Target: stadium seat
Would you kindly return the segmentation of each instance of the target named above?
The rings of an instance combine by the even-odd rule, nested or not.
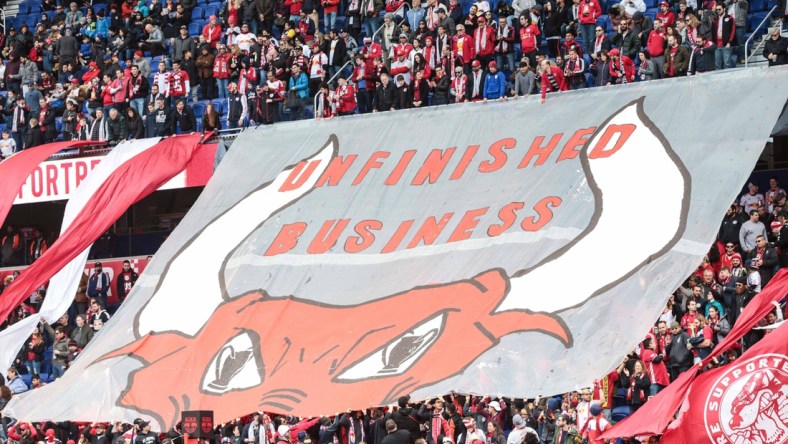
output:
[[[610,20],[608,15],[602,15],[597,19],[596,24],[604,29],[608,29],[610,26]]]
[[[644,4],[645,3],[647,8],[656,8],[659,1],[660,0],[644,0]]]
[[[219,115],[222,115],[224,110],[224,106],[226,101],[225,99],[215,99],[211,101],[213,104],[216,110]]]
[[[200,102],[193,104],[192,108],[196,119],[201,119],[204,113],[206,105],[203,103],[198,103]]]
[[[766,1],[764,0],[751,0],[749,3],[749,13],[753,13],[765,10],[766,6]]]
[[[762,28],[758,29],[758,27],[765,18],[767,17],[768,13],[763,11],[752,14],[749,18],[749,24],[748,28],[750,32],[755,32],[757,28],[759,31],[765,32],[765,28],[769,25],[768,21],[764,23]]]
[[[36,3],[31,3],[29,7],[29,14],[40,14],[41,12],[41,8],[40,4]]]
[[[204,15],[207,19],[211,16],[218,15],[218,9],[219,9],[216,5],[210,4],[204,8]]]
[[[16,30],[19,30],[21,26],[25,23],[26,16],[19,16],[18,14],[18,16],[14,18],[14,21],[12,25]]]
[[[631,411],[630,406],[620,406],[618,407],[614,407],[611,412],[611,416],[614,423],[618,422],[630,415]]]
[[[24,3],[23,3],[19,5],[18,15],[25,15],[29,14],[30,10],[30,4]]]
[[[196,20],[204,18],[203,17],[204,11],[202,7],[196,6],[192,11],[191,15],[191,19],[192,21]]]
[[[106,5],[104,4],[94,4],[93,6],[94,10],[97,14],[101,11],[103,11],[106,9]]]
[[[652,20],[653,21],[658,11],[657,9],[649,9],[643,14],[646,16],[650,17]]]
[[[195,36],[199,35],[201,31],[198,23],[197,23],[191,22],[193,23],[189,23],[188,27],[189,35],[191,36]]]
[[[37,15],[30,15],[26,18],[25,22],[28,26],[32,33],[34,29],[39,20],[39,16]]]

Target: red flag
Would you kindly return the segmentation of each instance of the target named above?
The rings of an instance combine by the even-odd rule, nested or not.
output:
[[[192,134],[167,138],[156,145],[119,166],[96,192],[65,232],[44,254],[22,273],[4,293],[0,303],[0,319],[5,319],[17,304],[46,282],[60,269],[90,245],[103,233],[133,204],[156,190],[186,167],[199,147],[202,134]]]
[[[0,177],[2,177],[2,181],[0,181],[0,225],[2,224],[11,208],[15,199],[17,194],[22,186],[33,171],[45,160],[52,155],[64,149],[98,144],[97,142],[87,141],[67,141],[65,142],[56,142],[21,151],[0,163]]]
[[[788,325],[784,324],[768,334],[733,363],[705,373],[697,378],[683,404],[677,418],[663,436],[660,443],[693,443],[698,442],[780,444],[788,442]]]
[[[689,370],[681,375],[664,390],[647,402],[646,407],[639,410],[604,433],[602,438],[609,439],[623,437],[660,435],[667,427],[679,407],[697,374],[698,368],[706,365],[715,357],[721,354],[740,339],[747,333],[774,308],[772,302],[781,300],[788,292],[788,269],[780,270],[764,289],[752,299],[742,312],[727,337],[717,345],[710,355],[698,366],[694,366]]]

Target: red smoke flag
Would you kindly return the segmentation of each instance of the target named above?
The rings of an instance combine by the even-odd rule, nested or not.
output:
[[[698,443],[702,442],[731,443],[782,444],[788,442],[788,324],[783,325],[767,334],[763,339],[732,363],[700,375],[691,388],[676,419],[663,436],[661,443]]]
[[[714,357],[719,356],[737,342],[774,308],[773,302],[782,300],[788,291],[788,270],[783,269],[775,275],[766,288],[761,292],[745,307],[734,326],[724,340],[718,344],[709,356],[704,360],[700,366],[694,366],[682,374],[665,389],[648,401],[647,408],[639,410],[603,434],[602,438],[607,439],[621,437],[661,435],[672,419],[674,414],[681,404],[688,390],[694,389],[693,382],[696,378],[698,369],[708,364]]]

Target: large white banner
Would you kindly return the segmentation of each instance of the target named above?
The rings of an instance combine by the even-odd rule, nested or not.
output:
[[[311,416],[390,403],[406,393],[421,399],[453,390],[521,396],[560,393],[607,373],[640,340],[661,311],[668,296],[697,265],[717,233],[719,221],[753,167],[787,98],[785,70],[742,71],[557,94],[542,106],[535,100],[442,107],[281,125],[242,132],[202,195],[141,277],[129,299],[62,380],[12,401],[11,412],[24,419],[132,419],[143,414],[165,429],[177,422],[183,410],[215,410],[217,423],[256,410]],[[747,83],[748,101],[725,93]],[[44,402],[46,398],[81,399],[79,405]]]

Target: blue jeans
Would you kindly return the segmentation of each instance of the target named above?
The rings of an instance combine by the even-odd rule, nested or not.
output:
[[[40,375],[41,362],[33,360],[34,361],[26,360],[25,365],[29,374],[34,375]]]
[[[216,79],[218,92],[218,98],[222,99],[226,99],[228,97],[227,92],[227,87],[229,83],[229,79]]]
[[[514,54],[515,53],[511,52],[507,54],[496,54],[495,59],[499,70],[504,70],[504,60],[506,60],[509,72],[514,72],[517,68],[515,61]]]
[[[583,54],[590,54],[594,51],[595,32],[596,24],[581,24],[580,29],[583,40]]]
[[[736,34],[737,44],[736,53],[738,60],[744,60],[745,54],[745,45],[746,41],[745,36],[746,26],[736,26],[735,32]]]
[[[145,99],[132,99],[130,103],[133,108],[141,115],[144,115],[144,110],[143,108]]]
[[[330,31],[335,28],[336,24],[337,14],[337,12],[332,12],[330,13],[324,13],[324,33],[328,33]]]
[[[381,24],[380,17],[366,17],[364,23],[363,22],[364,28],[364,32],[366,36],[371,38],[376,31],[377,31]],[[379,35],[375,37],[379,43],[380,41],[380,37]]]
[[[62,364],[57,364],[53,363],[52,368],[52,372],[50,376],[50,380],[53,380],[63,376],[64,372],[64,365]]]
[[[723,47],[718,48],[715,52],[715,68],[718,70],[725,69],[729,67],[730,58],[732,50],[732,47]]]
[[[650,387],[650,396],[654,396],[664,389],[664,386],[663,386],[659,384],[651,384]]]

